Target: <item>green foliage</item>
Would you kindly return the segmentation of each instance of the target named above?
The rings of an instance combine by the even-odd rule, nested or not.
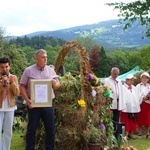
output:
[[[85,48],[87,51],[88,53],[95,44],[96,46],[96,40],[95,39],[90,37],[91,36],[80,36],[75,39],[78,41],[84,48],[85,46]]]
[[[124,73],[130,70],[134,67],[138,65],[139,66],[144,70],[145,69],[146,71],[149,67],[149,51],[150,46],[148,45],[141,48],[140,49],[139,51],[127,50],[125,51],[120,48],[116,49],[115,49],[113,53],[106,53],[107,49],[103,47],[98,46],[95,45],[91,50],[89,53],[89,60],[92,70],[96,76],[101,77],[105,77],[109,76],[111,68],[115,66],[118,66],[116,67],[120,68],[120,74]],[[67,57],[64,63],[64,65],[66,69],[67,72],[70,71],[74,70],[79,72],[80,69],[77,56],[74,52],[70,52]],[[52,52],[51,50],[50,53]]]
[[[75,99],[75,98],[81,94],[80,78],[77,76],[74,77],[70,72],[67,72],[64,76],[60,77],[62,76],[59,76],[59,80],[61,85],[61,90],[62,88],[64,92],[61,93],[59,97],[55,99],[55,103],[60,103],[65,99],[69,99],[69,102],[71,104],[70,107],[74,110],[76,110],[78,107],[78,105]],[[68,95],[70,94],[69,92],[71,91],[74,90],[74,93],[71,94],[73,95]],[[59,109],[58,107],[56,111],[59,111]],[[69,98],[67,97],[69,96]]]
[[[124,143],[127,143],[124,145],[128,146],[128,141],[125,139],[126,138],[121,135],[123,134],[119,134],[118,137],[113,136],[112,139],[111,143],[109,143],[109,147],[108,150],[121,150]]]
[[[89,54],[89,61],[92,71],[99,77],[105,77],[109,75],[108,68],[109,68],[109,64],[108,61],[109,63],[108,56],[106,54],[104,47],[102,46],[94,45],[96,46],[93,46]]]
[[[74,52],[70,52],[67,56],[65,62],[64,63],[65,69],[66,67],[66,72],[68,72],[72,70],[77,71],[81,70],[80,69],[78,58],[78,55]]]
[[[54,47],[50,45],[46,45],[44,48],[47,52],[48,61],[47,59],[48,62],[46,63],[49,65],[54,64],[55,60],[59,50],[60,50],[60,46],[58,45]]]
[[[17,75],[18,78],[20,78],[24,69],[27,65],[27,61],[25,55],[25,53],[21,50],[23,49],[17,48],[16,47],[14,44],[11,44],[11,45],[6,42],[3,41],[1,45],[0,46],[1,51],[0,52],[0,56],[3,57],[8,57],[10,59],[11,63],[11,70],[10,72],[16,75]]]
[[[145,46],[141,48],[140,47],[139,53],[140,58],[141,56],[141,68],[145,69],[146,70],[150,69],[150,46]]]
[[[37,37],[33,38],[30,39],[26,37],[22,38],[17,38],[17,39],[13,41],[13,40],[8,41],[4,39],[3,34],[4,33],[3,28],[0,28],[0,55],[1,57],[6,56],[10,58],[11,60],[11,72],[15,74],[20,78],[23,71],[26,67],[35,63],[35,61],[34,57],[36,49],[32,48],[32,46],[24,46],[27,44],[36,43],[36,42],[40,43],[40,38],[42,39],[45,46],[46,47],[42,47],[47,50],[48,60],[48,65],[53,64],[54,64],[56,56],[57,56],[60,49],[61,44],[63,44],[63,40],[59,42],[60,45],[55,46],[49,45],[50,39],[52,40],[51,38],[46,38],[42,37],[38,38]],[[108,53],[108,49],[107,49],[102,46],[98,46],[99,48],[98,53],[100,54],[93,55],[95,61],[95,57],[100,57],[100,61],[96,64],[94,61],[94,65],[96,65],[97,69],[98,70],[93,70],[94,74],[99,77],[104,77],[109,76],[110,72],[109,72],[112,67],[116,66],[120,68],[120,73],[124,73],[128,71],[137,65],[141,67],[144,71],[145,70],[149,69],[150,64],[149,59],[149,55],[150,47],[149,45],[141,47],[139,50],[133,51],[135,50],[127,49],[125,52],[123,48],[117,49],[111,51],[115,51],[112,53]],[[77,56],[74,52],[70,52],[67,57],[63,65],[65,66],[67,72],[73,70],[78,72],[79,73],[80,68]],[[90,37],[80,37],[76,38],[84,45],[87,46],[87,49],[92,50],[96,44],[95,43],[95,39],[94,39]],[[21,47],[19,44],[23,42],[24,47]],[[91,57],[90,54],[90,50],[89,53],[89,58]]]
[[[20,49],[15,49],[13,50],[14,51],[10,50],[10,55],[8,57],[10,58],[11,62],[11,72],[17,75],[19,81],[20,79],[22,74],[25,68],[27,67],[28,63],[25,56],[24,52]]]
[[[83,135],[86,140],[90,143],[98,143],[106,145],[104,144],[106,144],[106,138],[107,140],[106,135],[105,129],[102,129],[98,127],[93,126],[95,125],[89,124],[89,125],[88,124],[86,128],[83,132]]]
[[[144,46],[139,49],[139,51],[126,51],[124,52],[120,49],[114,50],[114,53],[110,55],[109,53],[108,55],[109,63],[109,67],[118,66],[116,67],[120,68],[120,72],[121,74],[126,72],[130,70],[134,67],[138,65],[139,66],[144,70],[148,70],[150,65],[150,59],[149,61],[150,55],[150,46],[148,45],[146,46]]]
[[[106,132],[108,139],[108,141],[110,141],[112,137],[113,133],[113,128],[112,117],[112,113],[110,109],[111,103],[112,105],[112,100],[110,100],[110,102],[106,105],[101,107],[100,110],[101,122],[100,123],[104,124],[106,128]]]
[[[20,78],[23,72],[26,67],[31,65],[35,63],[35,49],[29,46],[25,46],[27,45],[31,45],[33,44],[35,39],[39,39],[37,37],[32,39],[28,38],[25,36],[23,39],[18,37],[16,40],[11,40],[8,42],[4,40],[2,35],[1,34],[0,41],[0,55],[1,57],[5,56],[9,58],[11,62],[11,72],[16,75],[17,75],[20,80]],[[54,64],[55,58],[60,48],[60,47],[58,44],[56,47],[50,46],[52,45],[47,45],[47,43],[46,43],[42,45],[44,46],[45,44],[45,49],[47,50],[48,60],[48,64]],[[45,38],[43,37],[44,38],[40,37],[43,39],[43,42]],[[47,40],[49,39],[47,38],[46,38]],[[38,42],[40,43],[39,40]],[[21,45],[23,46],[20,46]]]
[[[106,49],[105,51],[104,47],[100,47],[99,51],[100,59],[99,67],[99,71],[98,74],[99,72],[99,77],[105,77],[109,75],[108,69],[109,67],[109,63],[107,62],[109,62],[108,58],[106,54]]]
[[[29,46],[24,46],[26,47],[22,47],[22,49],[24,53],[28,63],[28,67],[29,66],[35,63],[35,50]]]
[[[70,91],[73,86],[77,91],[80,91],[81,87],[80,86],[80,78],[77,76],[73,77],[71,73],[69,72],[67,72],[63,77],[59,77],[60,82],[62,87],[65,87],[66,91]]]
[[[150,36],[150,26],[149,28],[150,21],[149,17],[150,13],[149,15],[150,5],[150,1],[148,0],[136,0],[133,2],[125,3],[121,2],[117,3],[107,3],[107,5],[115,7],[113,8],[115,9],[119,9],[120,11],[119,15],[117,16],[122,17],[124,18],[119,21],[127,21],[124,26],[124,29],[126,29],[132,26],[132,24],[136,22],[138,20],[140,22],[141,26],[146,26],[147,29],[146,34],[149,38]]]
[[[129,70],[133,68],[138,65],[139,66],[141,67],[141,63],[142,59],[140,55],[139,56],[139,51],[126,51],[125,53],[124,51],[127,61],[128,59],[128,63],[127,70]],[[143,67],[142,69],[144,69]]]
[[[38,49],[44,48],[46,45],[51,45],[52,47],[56,47],[58,45],[62,45],[66,42],[64,40],[53,37],[46,36],[48,37],[40,36],[34,36],[30,38],[31,37],[27,37],[26,35],[23,37],[18,37],[15,39],[10,39],[9,43],[12,44],[12,43],[16,43],[18,47],[19,46],[23,47],[27,46],[31,46],[30,47],[37,50]]]
[[[126,55],[125,56],[125,52],[124,52],[120,49],[114,50],[114,53],[109,56],[110,57],[109,61],[110,59],[110,63],[109,63],[111,67],[111,68],[115,66],[116,66],[120,69],[121,73],[122,73],[126,72],[132,68],[132,66],[130,66]]]

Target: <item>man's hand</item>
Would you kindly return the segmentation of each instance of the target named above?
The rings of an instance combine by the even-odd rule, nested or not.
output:
[[[54,90],[58,89],[60,86],[60,82],[55,80],[56,79],[52,79],[52,86]]]
[[[9,76],[6,75],[2,76],[2,84],[5,88],[7,85],[8,81],[8,77]]]
[[[32,103],[30,99],[26,100],[27,107],[28,106],[31,110],[33,108],[32,105]]]

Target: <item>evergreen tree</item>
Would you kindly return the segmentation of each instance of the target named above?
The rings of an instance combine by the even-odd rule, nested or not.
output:
[[[99,64],[99,77],[107,77],[108,76],[110,72],[109,73],[110,67],[108,63],[108,58],[105,51],[103,46],[101,47],[100,47],[99,51],[100,59],[101,57]]]

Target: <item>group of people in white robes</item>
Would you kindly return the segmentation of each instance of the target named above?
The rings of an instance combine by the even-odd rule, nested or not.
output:
[[[112,119],[114,123],[114,133],[115,131],[115,124],[116,122],[120,122],[125,123],[125,129],[126,137],[129,139],[133,139],[133,132],[138,131],[138,136],[141,137],[142,135],[142,127],[145,126],[146,132],[146,138],[150,137],[149,129],[150,131],[150,85],[148,82],[150,78],[150,76],[148,72],[143,72],[140,77],[141,78],[141,82],[135,86],[134,87],[134,82],[135,78],[133,74],[127,74],[125,82],[118,80],[118,76],[120,72],[118,68],[117,67],[113,67],[110,72],[110,76],[104,80],[104,84],[109,86],[111,89],[111,93],[110,97],[113,99],[111,109],[113,113],[113,117]]]

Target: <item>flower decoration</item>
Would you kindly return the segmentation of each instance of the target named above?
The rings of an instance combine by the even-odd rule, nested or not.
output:
[[[94,79],[92,74],[88,74],[88,80],[91,81]]]
[[[109,86],[103,85],[104,91],[103,93],[105,95],[103,96],[110,97],[111,89]]]
[[[105,132],[106,128],[104,124],[100,124],[99,127],[103,132],[104,130]]]
[[[90,73],[89,75],[88,73],[88,79],[92,86],[97,86],[99,82],[99,80],[96,75]]]
[[[86,102],[84,100],[80,99],[79,101],[78,99],[78,103],[80,107],[85,107],[86,106]]]
[[[110,98],[110,97],[112,91],[110,87],[105,85],[101,85],[97,87],[96,90],[97,93],[101,93],[106,97]]]
[[[110,90],[105,90],[103,94],[105,95],[103,96],[110,97]]]
[[[95,97],[97,93],[94,89],[92,89],[92,93],[91,93],[93,97]]]
[[[108,139],[106,137],[105,126],[101,124],[100,127],[96,127],[92,124],[89,124],[89,126],[88,124],[86,128],[83,132],[83,136],[87,142],[92,143],[102,143],[100,144],[106,143],[106,139]]]

